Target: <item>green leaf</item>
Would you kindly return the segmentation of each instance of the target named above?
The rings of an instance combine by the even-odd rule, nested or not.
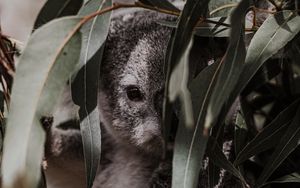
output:
[[[189,63],[188,65],[189,60],[189,56],[190,50],[193,44],[193,40],[191,40],[190,43],[182,57],[179,63],[174,68],[170,78],[169,89],[169,97],[171,102],[174,102],[179,96],[181,101],[182,107],[182,111],[184,112],[185,124],[188,128],[194,126],[194,121],[193,112],[190,93],[187,87],[189,75]]]
[[[83,26],[81,30],[83,36],[80,60],[80,64],[84,65],[73,82],[72,87],[72,96],[74,103],[79,106],[80,126],[82,137],[85,162],[86,171],[87,187],[92,187],[96,175],[100,160],[101,152],[101,141],[100,116],[99,111],[97,107],[98,103],[98,84],[100,73],[100,65],[102,57],[104,44],[103,44],[107,37],[109,28],[111,14],[110,12],[94,18]],[[87,15],[111,6],[113,2],[110,0],[89,0],[79,12],[79,15]]]
[[[209,7],[210,15],[217,16],[222,16],[226,17],[230,15],[230,14],[233,10],[238,4],[241,0],[221,0],[223,1],[217,0],[211,0],[209,4]]]
[[[37,17],[34,25],[34,29],[36,29],[40,27],[46,23],[56,18],[73,15],[76,15],[83,3],[83,0],[48,0],[44,5],[39,13]]]
[[[39,121],[42,116],[51,115],[53,109],[57,101],[57,97],[61,94],[66,82],[69,77],[76,69],[81,47],[81,36],[79,32],[69,39],[68,36],[81,19],[77,17],[69,17],[56,20],[47,24],[34,32],[20,58],[16,74],[12,91],[10,109],[4,143],[4,151],[2,167],[2,180],[5,187],[12,187],[14,182],[18,179],[22,179],[26,183],[25,187],[36,187],[40,175],[41,163],[44,149],[45,133],[41,126]]]
[[[224,104],[227,100],[234,87],[239,80],[238,79],[242,69],[245,60],[246,52],[244,41],[244,24],[245,16],[247,11],[250,6],[249,0],[243,0],[234,11],[231,18],[231,23],[235,23],[232,26],[230,41],[227,51],[223,60],[221,69],[216,82],[216,85],[212,94],[207,111],[207,115],[205,121],[205,129],[209,130],[211,126],[213,126]]]
[[[259,153],[271,148],[277,145],[280,139],[283,135],[288,127],[289,127],[291,120],[295,115],[297,109],[299,105],[299,100],[298,100],[289,106],[284,110],[268,125],[253,139],[246,145],[238,155],[234,163],[236,165],[238,165],[252,156]]]
[[[236,118],[235,125],[236,125],[235,128],[234,139],[235,155],[237,156],[245,145],[246,143],[247,131],[248,133],[247,126],[245,120],[242,115],[241,113],[238,113]]]
[[[174,153],[173,163],[172,188],[187,188],[196,187],[198,180],[199,172],[201,168],[202,160],[206,148],[206,144],[208,139],[207,135],[203,135],[203,128],[199,122],[194,128],[190,128],[186,127],[182,118],[182,116],[179,121],[178,130],[176,135]],[[207,98],[209,98],[211,89],[213,86],[213,81],[220,64],[219,63],[215,63],[205,68],[190,84],[189,87],[192,99],[193,112],[194,112],[195,121],[204,121],[205,113],[204,109],[207,107]]]
[[[243,183],[245,185],[247,184],[243,177],[240,173],[238,169],[236,169],[233,165],[226,157],[222,151],[215,138],[211,137],[210,136],[207,146],[207,153],[210,161],[211,161],[216,165],[224,169],[232,174],[236,177],[240,179]]]
[[[85,23],[81,29],[83,41],[82,39],[82,49],[81,54],[80,61],[82,65],[85,65],[90,58],[98,51],[106,39],[108,33],[110,22],[111,12],[109,12],[102,15],[98,16],[97,16],[90,20],[89,22]],[[97,11],[99,11],[112,5],[112,0],[89,0],[80,10],[78,14],[81,16],[85,16]]]
[[[231,27],[230,29],[230,20],[226,17],[215,17],[206,19],[207,21],[202,23],[194,28],[194,34],[199,36],[206,37],[230,37]],[[158,23],[165,26],[175,28],[177,27],[177,22],[172,21],[174,22],[163,20],[159,20]],[[246,21],[245,25],[247,29],[248,28],[252,26],[252,23],[247,20]],[[253,32],[247,32],[245,32],[245,34],[249,34]],[[210,21],[214,22],[218,22],[216,23],[210,23]],[[229,25],[229,26],[227,26],[225,25]]]
[[[98,108],[98,85],[100,66],[101,61],[103,53],[103,48],[100,48],[98,51],[89,61],[78,73],[72,84],[72,98],[75,104],[80,105],[79,113],[80,121],[80,128],[82,137],[84,156],[85,162],[87,183],[87,187],[92,187],[95,176],[100,162],[101,152],[101,141],[100,116]]]
[[[226,108],[230,108],[231,104],[233,103],[237,96],[248,83],[255,74],[264,63],[268,59],[275,54],[281,49],[292,39],[299,33],[300,29],[300,17],[292,12],[293,11],[282,11],[268,17],[264,23],[260,27],[252,39],[248,48],[244,67],[238,79],[239,81],[232,92],[228,101]]]
[[[270,184],[279,183],[300,183],[300,174],[299,172],[295,172],[290,174],[289,174],[279,178],[266,183],[262,186],[265,186]]]
[[[170,2],[166,0],[139,0],[141,3],[155,7],[162,9],[176,12],[180,12],[181,11]]]
[[[269,180],[268,179],[277,168],[289,155],[300,143],[299,144],[300,136],[300,128],[299,124],[300,120],[300,107],[298,104],[298,108],[295,116],[292,121],[290,125],[287,129],[285,133],[280,140],[270,158],[264,168],[261,174],[256,183],[256,187],[261,187],[265,181]]]

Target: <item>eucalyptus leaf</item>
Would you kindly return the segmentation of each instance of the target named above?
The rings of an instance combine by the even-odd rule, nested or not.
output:
[[[111,12],[109,12],[102,15],[97,16],[90,20],[89,22],[85,23],[81,29],[83,41],[82,39],[82,47],[80,59],[80,64],[85,65],[88,61],[100,48],[106,39],[108,33],[110,22]],[[99,11],[112,5],[112,0],[90,0],[81,8],[78,14],[81,16],[85,16],[97,11]]]
[[[56,18],[73,15],[76,15],[81,7],[83,3],[83,0],[47,0],[46,2],[39,13],[35,21],[34,28],[35,29],[39,28],[40,27],[46,23]]]
[[[231,23],[235,23],[232,26],[230,41],[229,45],[222,63],[222,66],[216,82],[216,85],[212,94],[207,111],[207,115],[205,121],[205,129],[209,129],[215,123],[218,116],[224,104],[228,99],[230,94],[237,82],[243,66],[245,60],[246,52],[244,40],[244,29],[245,25],[244,22],[244,18],[248,9],[251,5],[248,0],[242,0],[234,11],[231,17]]]
[[[295,172],[284,176],[271,181],[264,184],[263,187],[270,184],[274,184],[277,183],[275,184],[291,183],[300,183],[300,174],[299,172]]]
[[[244,66],[242,72],[239,77],[238,82],[231,94],[228,100],[226,108],[230,108],[231,105],[235,100],[237,96],[244,88],[259,69],[265,62],[267,60],[275,54],[287,44],[291,40],[295,37],[300,30],[300,16],[296,14],[291,11],[286,10],[275,14],[268,17],[260,27],[257,31],[252,39],[248,48]]]
[[[244,178],[237,168],[235,168],[233,164],[228,160],[222,151],[215,138],[211,137],[210,136],[207,146],[207,153],[210,161],[211,161],[216,165],[224,169],[232,174],[236,177],[240,179],[245,186],[247,184]]]
[[[34,32],[20,58],[15,78],[11,96],[11,101],[4,144],[4,150],[2,168],[2,179],[4,187],[12,187],[15,181],[22,179],[26,183],[25,187],[36,187],[40,176],[41,163],[44,149],[45,134],[39,121],[42,116],[46,116],[51,114],[57,100],[57,96],[61,94],[66,82],[69,77],[77,68],[81,46],[81,36],[79,32],[75,33],[70,39],[67,37],[78,23],[82,19],[77,17],[68,17],[66,18],[58,19],[45,25]],[[52,40],[45,40],[45,38],[50,39]]]
[[[87,183],[87,187],[92,187],[95,176],[100,162],[101,150],[101,134],[99,114],[98,105],[98,84],[100,73],[100,65],[103,53],[103,47],[98,50],[98,51],[77,74],[72,84],[72,98],[75,103],[80,107],[79,111],[80,123],[80,127],[83,145],[84,156],[85,162]]]
[[[245,146],[246,142],[247,135],[248,129],[245,120],[240,112],[239,114],[238,112],[235,122],[235,124],[234,141],[235,155],[237,156],[243,148]]]
[[[170,2],[166,0],[138,0],[144,4],[156,7],[162,9],[168,10],[171,11],[177,12],[181,11]]]
[[[186,127],[184,123],[183,118],[180,118],[177,132],[175,142],[174,154],[173,163],[172,188],[189,188],[196,187],[197,185],[199,174],[200,168],[201,170],[202,159],[204,155],[208,138],[206,135],[203,135],[203,128],[200,123],[197,123],[195,127],[191,128]],[[204,109],[207,107],[207,99],[210,95],[211,88],[213,87],[213,82],[216,72],[219,67],[219,63],[214,63],[203,70],[195,79],[190,82],[189,88],[191,95],[192,99],[192,103],[195,121],[204,121],[205,113]]]
[[[240,164],[252,156],[266,150],[271,148],[277,145],[280,139],[284,134],[287,128],[289,127],[291,120],[295,115],[297,109],[299,105],[299,100],[297,100],[297,101],[290,105],[284,110],[268,125],[253,139],[246,145],[238,155],[234,163],[236,165]]]
[[[100,117],[99,111],[97,107],[98,103],[98,84],[100,73],[100,65],[103,53],[104,43],[108,34],[111,12],[98,16],[97,16],[84,25],[81,29],[81,32],[83,36],[80,63],[84,67],[80,70],[72,84],[72,98],[75,104],[79,105],[80,126],[82,137],[85,162],[86,171],[87,187],[92,187],[96,175],[100,160],[101,152],[101,140]],[[83,7],[78,14],[84,16],[111,6],[113,2],[110,0],[89,0]]]
[[[209,4],[209,7],[210,15],[217,16],[224,16],[226,17],[230,15],[233,10],[238,4],[241,0],[221,0],[223,1],[217,0],[211,0]]]
[[[300,128],[299,124],[300,120],[300,107],[298,104],[298,108],[296,113],[290,125],[287,129],[285,133],[280,140],[270,158],[264,167],[264,168],[256,183],[256,187],[261,187],[268,179],[277,168],[289,155],[300,143],[299,141],[300,139]]]
[[[199,36],[206,37],[230,37],[231,28],[230,25],[230,19],[229,19],[226,17],[213,17],[211,18],[207,18],[205,22],[202,23],[197,25],[194,29],[194,34]],[[177,27],[177,22],[172,21],[174,22],[163,20],[159,20],[158,23],[165,26],[175,28]],[[245,26],[246,28],[250,28],[252,25],[252,24],[249,20],[245,20]],[[253,32],[248,31],[244,33],[246,34],[250,34]],[[217,22],[215,23],[210,23],[212,22]]]
[[[171,102],[173,102],[179,97],[181,101],[182,106],[182,110],[184,113],[185,121],[185,125],[188,127],[192,127],[194,124],[194,120],[190,93],[187,87],[189,75],[189,53],[191,48],[193,44],[193,40],[191,40],[190,43],[182,57],[179,63],[174,68],[170,78],[169,89],[169,97]]]

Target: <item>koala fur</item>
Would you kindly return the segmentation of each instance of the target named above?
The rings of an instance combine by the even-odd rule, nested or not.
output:
[[[167,17],[145,11],[141,11],[113,18],[106,43],[101,69],[99,96],[99,105],[102,133],[102,154],[98,173],[95,179],[93,188],[117,188],[130,187],[134,188],[149,187],[155,170],[158,166],[162,155],[163,141],[161,133],[161,118],[164,84],[163,65],[165,53],[169,38],[171,29],[156,23],[156,21]],[[45,173],[48,187],[62,188],[76,188],[85,187],[85,178],[83,153],[77,112],[78,108],[71,101],[70,89],[66,88],[61,102],[54,115],[53,123],[48,132],[46,147],[46,158],[48,167]]]

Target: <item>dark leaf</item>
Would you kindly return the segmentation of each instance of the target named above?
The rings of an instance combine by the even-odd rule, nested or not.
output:
[[[284,134],[287,128],[289,127],[291,120],[295,115],[297,109],[299,105],[299,100],[292,104],[284,110],[267,126],[258,134],[257,134],[255,138],[250,141],[246,146],[239,154],[236,159],[234,163],[236,165],[238,165],[252,156],[266,150],[271,148],[277,145],[280,139]]]
[[[59,18],[65,16],[76,15],[81,7],[83,3],[83,0],[48,0],[44,5],[39,13],[37,17],[34,25],[34,29],[36,29],[40,27],[46,23],[56,18]]]
[[[269,160],[264,167],[264,168],[261,174],[256,183],[256,187],[261,187],[268,179],[277,168],[289,155],[299,144],[300,136],[300,128],[299,124],[300,120],[300,108],[298,104],[298,108],[296,113],[291,123],[277,145]]]

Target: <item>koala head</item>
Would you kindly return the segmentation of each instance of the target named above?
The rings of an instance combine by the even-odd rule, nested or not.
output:
[[[110,133],[119,141],[139,149],[141,151],[153,155],[160,155],[162,150],[163,142],[161,131],[161,118],[163,97],[164,83],[163,65],[166,48],[169,39],[170,29],[156,23],[155,19],[152,14],[144,13],[135,13],[131,19],[127,17],[125,21],[119,18],[113,20],[112,27],[110,31],[104,52],[104,58],[101,67],[100,95],[99,106],[101,113],[101,120]]]

